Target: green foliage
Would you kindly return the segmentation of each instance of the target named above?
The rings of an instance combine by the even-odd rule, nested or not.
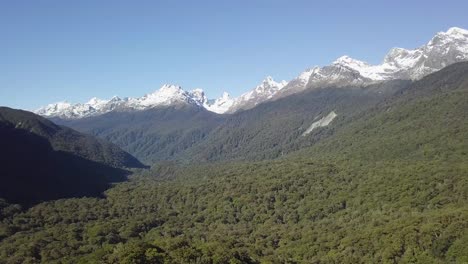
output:
[[[463,263],[468,261],[468,204],[467,123],[468,74],[468,64],[462,64],[418,82],[390,100],[380,103],[371,109],[349,117],[352,122],[337,123],[334,131],[308,148],[277,160],[181,165],[171,162],[160,163],[149,170],[137,173],[127,182],[117,184],[105,193],[105,198],[64,199],[39,204],[25,211],[1,201],[0,250],[0,263]]]
[[[0,257],[8,264],[35,258],[36,263],[87,263],[91,262],[106,263],[303,263],[352,263],[361,262],[384,263],[439,263],[464,260],[468,256],[465,248],[468,229],[467,182],[468,167],[461,162],[443,161],[402,161],[388,160],[364,164],[357,160],[335,163],[296,158],[283,161],[182,167],[175,169],[173,179],[160,180],[150,176],[135,176],[132,181],[119,184],[106,193],[106,199],[70,199],[40,204],[24,212],[18,212],[2,221],[12,231],[0,244]]]
[[[277,158],[297,150],[312,146],[317,142],[332,135],[335,130],[352,122],[354,118],[371,107],[388,98],[398,91],[405,89],[410,83],[403,81],[393,81],[388,83],[372,85],[367,87],[328,87],[324,89],[312,89],[273,101],[261,104],[252,109],[236,113],[227,117],[225,121],[209,134],[204,141],[200,142],[180,155],[180,159],[198,161],[241,160],[247,161]],[[331,127],[315,130],[313,135],[305,137],[301,135],[314,122],[330,113],[332,110],[339,114],[337,119],[333,121]]]
[[[124,112],[112,112],[104,115],[82,119],[74,120],[61,120],[59,119],[53,120],[59,123],[73,128],[83,132],[92,134],[98,136],[116,144],[145,162],[151,164],[156,161],[173,159],[179,154],[190,148],[196,143],[204,140],[207,135],[211,131],[222,121],[223,117],[202,108],[187,106],[176,106],[178,107],[157,108],[144,111]]]

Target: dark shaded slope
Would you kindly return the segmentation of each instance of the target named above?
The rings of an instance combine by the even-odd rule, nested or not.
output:
[[[29,205],[40,201],[67,197],[86,196],[99,196],[104,190],[108,188],[110,183],[125,180],[129,172],[124,168],[131,168],[144,167],[141,163],[129,154],[121,150],[114,145],[57,125],[43,118],[28,112],[2,107],[0,111],[0,158],[1,162],[0,171],[0,198],[4,198],[11,202]]]
[[[14,127],[19,130],[25,130],[48,140],[54,150],[67,152],[84,158],[90,160],[103,163],[115,167],[140,168],[145,166],[131,155],[123,151],[115,145],[100,139],[87,135],[78,132],[66,127],[59,126],[48,120],[30,112],[12,109],[5,107],[0,107],[0,122],[6,126]]]
[[[35,134],[0,123],[0,143],[1,147],[0,156],[1,161],[0,172],[0,196],[14,203],[30,204],[45,200],[81,196],[98,196],[109,187],[109,183],[124,180],[128,172],[122,169],[114,168],[104,164],[89,160],[83,158],[64,151],[54,151],[48,140]]]

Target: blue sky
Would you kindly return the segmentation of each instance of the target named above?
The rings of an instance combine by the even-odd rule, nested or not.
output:
[[[59,101],[84,102],[93,96],[108,98],[114,95],[138,97],[153,91],[165,83],[180,84],[184,89],[203,88],[210,98],[219,97],[224,90],[236,96],[256,86],[264,77],[271,75],[277,80],[289,80],[311,66],[328,64],[340,56],[345,55],[377,64],[391,47],[414,48],[424,44],[438,31],[444,31],[453,26],[468,28],[468,1],[365,1],[293,1],[242,1],[163,1],[68,1],[0,0],[0,105],[33,110],[45,104]]]

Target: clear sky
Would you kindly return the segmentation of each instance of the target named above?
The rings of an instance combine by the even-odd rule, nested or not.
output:
[[[468,1],[375,1],[294,1],[256,0],[216,1],[179,1],[175,0],[135,1],[91,1],[0,0],[0,104],[16,108],[31,109],[56,101],[85,102],[92,97],[109,98],[114,95],[138,97],[157,89],[164,83],[178,84],[187,90],[202,87],[210,98],[219,97],[224,90],[236,96],[251,89],[270,74],[276,80],[290,80],[307,68],[317,65],[327,65],[340,56],[345,55],[377,64],[391,47],[414,48],[424,44],[438,31],[444,31],[453,26],[468,28]]]

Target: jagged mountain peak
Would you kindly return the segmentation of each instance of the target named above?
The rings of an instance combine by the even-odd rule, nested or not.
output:
[[[441,32],[452,36],[461,36],[468,37],[468,30],[457,27],[451,27],[445,32]]]
[[[92,97],[87,103],[88,104],[97,104],[103,102],[105,102],[105,100],[100,99],[96,97]]]
[[[182,94],[185,92],[182,88],[181,86],[172,84],[164,84],[158,89],[144,96],[150,96],[154,95],[161,96],[168,96],[168,97],[177,95]]]
[[[393,63],[397,61],[396,57],[397,58],[402,57],[406,57],[409,55],[418,55],[422,52],[419,50],[409,50],[402,48],[398,47],[394,47],[388,52],[384,58],[383,64],[384,63]]]
[[[67,119],[72,119],[81,118],[103,114],[115,110],[143,110],[156,107],[180,104],[187,104],[197,106],[202,106],[208,101],[202,89],[195,89],[189,92],[183,90],[181,86],[170,84],[165,84],[158,89],[139,98],[129,98],[121,99],[121,97],[115,96],[108,100],[100,99],[96,97],[91,98],[87,103],[79,103],[73,104],[66,102],[61,102],[53,104],[50,104],[35,111],[38,114],[48,117],[57,117]]]
[[[228,112],[229,110],[233,105],[235,101],[231,97],[228,92],[223,92],[222,96],[214,100],[207,100],[204,106],[207,110],[220,114],[222,114]]]
[[[355,59],[352,58],[347,55],[344,55],[335,60],[332,64],[335,65],[343,65],[341,66],[356,65],[361,67],[365,66],[368,66],[369,64],[365,62]]]
[[[252,90],[243,94],[234,100],[234,102],[231,108],[227,112],[234,112],[243,109],[243,110],[251,108],[264,101],[271,99],[276,93],[287,85],[287,82],[285,81],[276,82],[271,76],[267,76],[263,81]]]
[[[457,27],[452,27],[444,32],[439,32],[428,42],[424,45],[415,49],[393,48],[386,54],[381,64],[373,65],[346,55],[340,57],[327,66],[320,67],[316,66],[305,70],[289,82],[284,81],[276,82],[271,76],[267,76],[259,85],[235,99],[230,98],[227,93],[215,100],[208,100],[206,94],[200,89],[195,89],[191,91],[185,91],[179,85],[166,84],[157,90],[140,98],[132,98],[104,100],[93,98],[85,104],[72,104],[65,102],[48,105],[40,109],[36,113],[46,116],[60,116],[70,118],[76,118],[108,112],[117,109],[133,109],[140,110],[163,105],[169,105],[183,103],[200,106],[217,113],[230,113],[243,109],[249,109],[264,101],[271,100],[308,89],[331,86],[368,85],[373,83],[397,79],[405,79],[416,80],[454,63],[468,60],[468,30]]]
[[[191,93],[195,93],[204,94],[204,90],[200,88],[196,88],[190,91]]]
[[[444,32],[439,32],[425,45],[414,49],[392,48],[386,55],[382,63],[377,65],[372,65],[366,62],[355,59],[345,55],[337,59],[328,66],[311,68],[304,71],[276,94],[273,98],[283,97],[310,88],[332,86],[366,85],[378,82],[397,79],[407,79],[416,80],[454,63],[468,60],[468,30],[453,27]]]
[[[183,91],[182,87],[178,85],[170,84],[165,84],[157,90],[155,92],[167,91],[168,92],[176,92]]]
[[[208,99],[205,94],[204,90],[200,88],[196,88],[188,92],[191,98],[196,101],[197,104],[201,106],[205,105],[208,101]]]
[[[287,81],[283,80],[279,82],[276,82],[271,76],[267,76],[262,82],[261,84],[256,87],[256,90],[261,91],[263,91],[269,89],[280,89],[284,87],[287,83]]]
[[[230,98],[230,94],[227,92],[223,92],[222,96],[219,98],[225,99],[229,99]]]
[[[302,85],[306,85],[312,74],[317,73],[320,68],[321,67],[316,66],[315,67],[309,68],[304,71],[297,76],[293,81],[294,81],[304,84]]]
[[[153,107],[161,105],[168,105],[180,101],[185,101],[187,96],[187,92],[183,90],[180,86],[176,85],[168,84],[164,84],[161,88],[155,91],[140,98],[138,98],[133,102],[132,106],[137,109]]]
[[[393,48],[386,54],[382,64],[376,65],[371,65],[345,56],[337,60],[339,64],[349,66],[360,73],[361,75],[374,81],[378,81],[396,79],[419,79],[430,73],[438,70],[453,63],[463,61],[468,59],[468,30],[453,27],[444,32],[438,32],[427,44],[415,49]]]
[[[195,88],[197,89],[194,89],[190,91],[189,90],[189,94],[193,95],[195,97],[202,99],[202,98],[206,98],[206,96],[204,90],[200,88]]]

